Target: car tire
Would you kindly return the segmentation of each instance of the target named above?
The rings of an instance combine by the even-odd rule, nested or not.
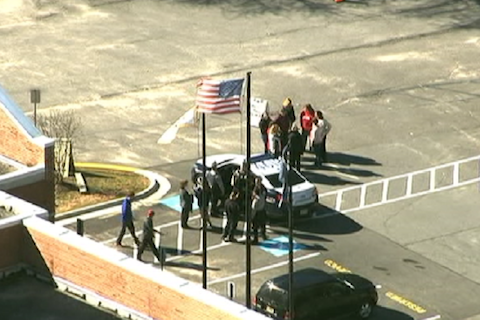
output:
[[[371,316],[373,309],[374,305],[372,302],[368,301],[367,301],[363,303],[362,303],[358,311],[358,317],[361,319],[367,319]]]
[[[192,183],[195,184],[198,182],[200,177],[202,177],[202,174],[198,173],[195,173],[192,178]]]

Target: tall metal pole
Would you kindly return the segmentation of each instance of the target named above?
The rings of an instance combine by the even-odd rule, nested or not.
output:
[[[293,274],[294,270],[293,259],[293,227],[294,221],[293,210],[293,206],[292,187],[290,183],[290,177],[291,165],[288,168],[286,181],[288,189],[288,206],[289,212],[288,216],[289,216],[288,220],[289,238],[289,260],[288,258],[289,264],[289,313],[291,317],[294,314],[293,305]]]
[[[247,181],[245,191],[246,198],[245,205],[245,214],[247,226],[246,235],[246,307],[250,309],[251,307],[251,200],[248,179],[250,172],[251,144],[251,129],[250,124],[251,120],[250,99],[250,93],[251,87],[250,82],[251,72],[247,72],[246,77],[246,118],[246,155],[247,167],[248,173],[246,181]]]
[[[38,104],[34,103],[34,124],[36,127],[37,123],[37,105]]]
[[[200,208],[202,214],[204,215],[202,219],[202,265],[203,269],[202,280],[202,285],[204,289],[207,289],[207,231],[206,229],[207,225],[205,217],[208,212],[203,212],[206,205],[206,182],[207,184],[206,177],[206,118],[205,113],[202,113],[202,162],[203,166],[202,173],[203,178],[202,183],[203,192],[202,193],[202,208]]]

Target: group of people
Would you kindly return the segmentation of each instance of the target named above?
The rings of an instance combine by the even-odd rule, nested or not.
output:
[[[262,140],[264,144],[265,153],[270,153],[277,157],[288,155],[288,159],[290,166],[300,170],[301,162],[301,156],[307,149],[307,141],[308,143],[308,151],[313,151],[315,155],[315,166],[320,167],[322,163],[327,162],[326,141],[328,135],[332,127],[329,121],[325,119],[323,113],[319,110],[315,111],[310,104],[305,104],[301,112],[299,121],[301,130],[299,133],[299,127],[296,123],[296,118],[292,100],[286,97],[277,117],[272,118],[266,111],[262,116],[259,125]]]
[[[259,233],[266,240],[266,222],[267,218],[265,208],[266,190],[262,183],[261,178],[254,175],[249,168],[247,162],[244,162],[241,167],[234,172],[228,184],[224,181],[218,170],[217,163],[213,162],[211,167],[206,173],[206,181],[204,190],[203,177],[192,177],[195,182],[193,189],[193,193],[188,190],[188,180],[183,180],[180,185],[181,225],[184,228],[189,228],[188,223],[189,215],[192,210],[193,200],[193,196],[196,197],[202,219],[204,219],[209,228],[214,227],[209,216],[219,217],[223,215],[219,208],[223,208],[227,219],[226,225],[223,231],[222,238],[225,242],[235,241],[235,234],[242,212],[245,212],[245,206],[249,197],[251,201],[253,243],[258,243]]]
[[[266,190],[262,183],[262,178],[254,175],[245,161],[238,170],[233,173],[229,184],[225,183],[218,170],[217,163],[214,162],[211,167],[206,173],[206,188],[204,189],[202,177],[192,177],[195,182],[192,193],[188,188],[188,180],[182,180],[180,185],[181,228],[190,228],[188,224],[189,216],[193,208],[194,196],[197,200],[201,216],[209,227],[214,228],[209,216],[223,216],[219,208],[223,208],[227,218],[227,223],[223,231],[222,237],[223,241],[235,241],[235,235],[241,214],[245,209],[245,204],[249,203],[251,208],[253,243],[258,243],[260,233],[263,239],[267,239],[266,230],[267,215],[265,210],[266,198]],[[284,102],[278,116],[272,119],[268,113],[264,113],[259,124],[262,139],[264,143],[265,153],[270,153],[277,157],[284,156],[289,162],[290,166],[300,170],[301,156],[307,149],[315,153],[315,165],[320,166],[327,161],[326,140],[332,126],[324,117],[321,111],[315,111],[310,104],[305,104],[300,114],[299,120],[301,133],[296,123],[296,118],[292,100],[288,97]],[[128,228],[138,248],[137,259],[140,260],[145,249],[149,247],[157,258],[161,262],[160,249],[156,248],[153,241],[154,233],[159,231],[154,229],[153,224],[154,211],[149,209],[143,225],[143,231],[141,239],[136,236],[131,206],[131,202],[134,194],[130,192],[122,203],[122,227],[116,242],[117,246],[122,246],[122,240]]]

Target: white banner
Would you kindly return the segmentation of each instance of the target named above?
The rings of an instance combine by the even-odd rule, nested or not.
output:
[[[251,108],[251,126],[258,127],[261,117],[264,112],[269,111],[268,106],[268,101],[263,99],[257,98],[252,97],[250,102]]]

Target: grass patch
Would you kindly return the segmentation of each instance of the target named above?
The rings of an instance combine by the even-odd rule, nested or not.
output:
[[[65,178],[62,185],[57,186],[56,193],[56,212],[61,213],[87,206],[96,204],[115,199],[124,197],[131,191],[138,193],[146,189],[150,184],[149,179],[141,175],[129,172],[106,170],[87,169],[83,170],[78,170],[84,175],[88,188],[88,194],[81,194],[78,190],[75,178],[71,177]]]

